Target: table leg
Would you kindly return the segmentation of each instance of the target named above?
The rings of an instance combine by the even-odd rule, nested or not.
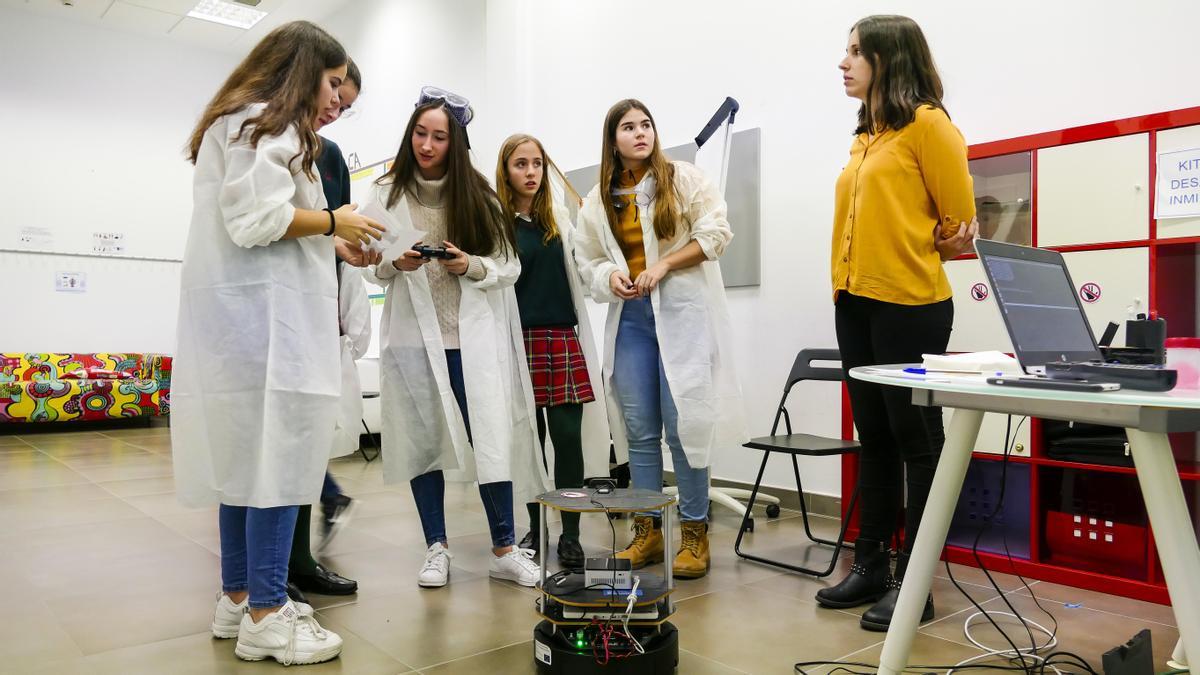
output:
[[[884,645],[878,672],[882,675],[898,675],[906,669],[912,644],[919,626],[920,617],[932,584],[932,578],[943,547],[977,438],[984,413],[976,410],[956,409],[953,414],[944,447],[936,469],[930,493],[919,528],[915,544]]]
[[[1181,638],[1174,648],[1171,659],[1172,663],[1168,665],[1174,668],[1181,669],[1188,669],[1188,663],[1182,640]]]
[[[1167,434],[1146,432],[1135,429],[1126,429],[1138,477],[1179,631],[1182,648],[1177,647],[1176,653],[1200,654],[1200,550]]]

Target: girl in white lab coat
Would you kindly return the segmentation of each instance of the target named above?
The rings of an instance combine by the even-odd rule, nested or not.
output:
[[[360,244],[380,236],[383,228],[347,207],[329,211],[312,165],[321,148],[313,126],[320,115],[340,105],[337,92],[346,73],[347,56],[339,42],[309,22],[291,22],[271,31],[233,72],[204,111],[189,141],[188,156],[195,165],[193,215],[183,261],[171,431],[177,492],[185,505],[219,504],[223,592],[218,599],[212,629],[215,637],[237,638],[236,655],[251,661],[270,657],[284,663],[314,663],[334,658],[341,650],[342,638],[318,626],[308,606],[293,604],[286,596],[287,565],[297,506],[317,499],[333,441],[339,386],[337,292],[333,261],[335,244],[361,265]]]
[[[493,541],[490,576],[533,587],[541,573],[530,552],[514,546],[513,493],[524,502],[549,487],[533,449],[536,443],[531,390],[525,365],[513,285],[521,271],[513,240],[494,192],[483,176],[471,166],[466,126],[473,114],[465,98],[426,86],[409,121],[392,167],[377,183],[372,199],[388,211],[397,232],[418,230],[424,233],[421,241],[396,241],[402,252],[371,268],[375,279],[386,288],[380,360],[383,458],[385,481],[409,480],[421,520],[428,551],[417,578],[421,587],[439,587],[447,584],[450,560],[444,514],[445,472],[453,470],[464,478],[477,478]],[[413,243],[445,249],[418,251],[406,248]]]
[[[679,489],[683,544],[673,562],[674,575],[684,578],[704,577],[709,565],[707,528],[709,471],[714,452],[738,446],[747,440],[740,390],[733,365],[730,324],[717,260],[732,238],[723,197],[693,164],[669,161],[662,151],[653,118],[644,104],[631,98],[614,104],[605,118],[600,183],[588,196],[580,213],[575,253],[582,275],[595,300],[611,303],[606,324],[603,378],[618,452],[627,443],[633,487],[660,490],[662,483],[662,440],[664,429]],[[636,516],[634,542],[617,556],[630,560],[635,568],[663,560],[665,546],[657,516]]]
[[[548,459],[545,450],[546,431],[553,446],[554,488],[582,487],[585,475],[608,476],[609,433],[597,354],[573,252],[574,230],[565,207],[554,200],[547,171],[555,168],[537,138],[518,133],[504,141],[497,161],[496,184],[505,215],[513,230],[522,267],[515,288],[537,412],[538,437],[543,447],[540,460]],[[557,548],[559,561],[566,568],[582,568],[585,555],[579,541],[579,513],[562,512],[562,533]],[[535,503],[527,504],[532,527],[519,547],[538,550],[540,542],[540,507]]]

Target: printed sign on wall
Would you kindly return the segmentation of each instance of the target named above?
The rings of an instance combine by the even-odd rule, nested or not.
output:
[[[1155,215],[1156,219],[1182,218],[1200,216],[1200,148],[1158,154],[1157,160],[1157,181]]]

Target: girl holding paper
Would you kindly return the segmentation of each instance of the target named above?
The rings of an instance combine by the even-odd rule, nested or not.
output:
[[[516,133],[503,143],[496,166],[496,184],[506,218],[512,227],[522,268],[515,289],[537,410],[536,415],[542,462],[546,460],[545,443],[547,432],[553,448],[554,488],[582,487],[585,475],[608,476],[609,438],[604,395],[600,388],[600,361],[596,351],[578,270],[573,254],[574,232],[567,209],[554,200],[547,171],[557,169],[535,137]],[[557,546],[558,561],[566,568],[583,568],[585,556],[579,540],[579,513],[562,512],[562,533]],[[519,547],[537,550],[540,545],[540,508],[534,503],[528,503],[531,527]]]
[[[859,462],[861,529],[850,574],[837,585],[817,592],[817,601],[825,607],[842,608],[875,602],[860,619],[863,629],[884,631],[888,629],[944,440],[941,408],[913,406],[908,390],[886,387],[851,378],[847,371],[858,366],[920,362],[924,353],[941,354],[946,350],[953,320],[951,290],[941,262],[968,250],[976,230],[974,198],[964,138],[950,120],[941,101],[943,88],[921,29],[913,20],[899,16],[868,16],[853,26],[841,68],[846,95],[862,101],[849,161],[836,182],[831,266],[837,337],[855,422],[862,445]],[[900,512],[902,494],[906,494],[904,547],[891,574],[889,548]],[[922,622],[934,618],[932,597],[927,600]]]
[[[514,547],[513,495],[523,503],[549,488],[545,472],[535,457],[536,435],[533,419],[533,399],[527,371],[513,286],[521,271],[515,243],[494,191],[470,163],[466,128],[474,113],[465,98],[426,86],[408,123],[392,168],[377,181],[372,201],[386,208],[397,228],[422,230],[426,255],[412,249],[371,269],[375,279],[386,288],[380,363],[384,476],[386,481],[409,480],[428,547],[417,581],[421,587],[441,587],[448,582],[450,558],[444,515],[445,472],[452,471],[467,479],[477,479],[490,528],[493,548],[489,576],[533,587],[541,574],[531,552]]]
[[[314,127],[319,116],[340,105],[338,90],[346,76],[347,53],[333,37],[313,24],[297,20],[274,29],[253,48],[209,102],[191,136],[186,154],[195,165],[193,214],[182,266],[177,347],[172,398],[172,447],[177,494],[184,505],[203,506],[219,502],[222,589],[211,626],[215,638],[237,638],[236,655],[247,660],[275,659],[284,663],[317,663],[340,654],[342,638],[318,625],[309,606],[292,603],[286,593],[289,552],[298,506],[317,499],[333,442],[339,390],[338,295],[334,267],[336,237],[358,246],[381,235],[382,227],[347,207],[328,209],[314,165],[321,148]]]

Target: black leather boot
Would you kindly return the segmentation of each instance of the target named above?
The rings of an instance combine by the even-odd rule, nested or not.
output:
[[[884,632],[888,630],[895,609],[903,579],[905,575],[910,555],[902,551],[898,556],[895,573],[886,579],[887,591],[877,603],[864,613],[860,621],[861,627],[866,630]],[[931,593],[927,598],[920,620],[923,623],[932,620],[935,612]]]
[[[855,543],[855,558],[849,575],[835,586],[820,590],[816,595],[816,600],[820,605],[831,608],[849,608],[878,600],[886,591],[889,567],[889,553],[884,543],[877,540],[859,538]]]

